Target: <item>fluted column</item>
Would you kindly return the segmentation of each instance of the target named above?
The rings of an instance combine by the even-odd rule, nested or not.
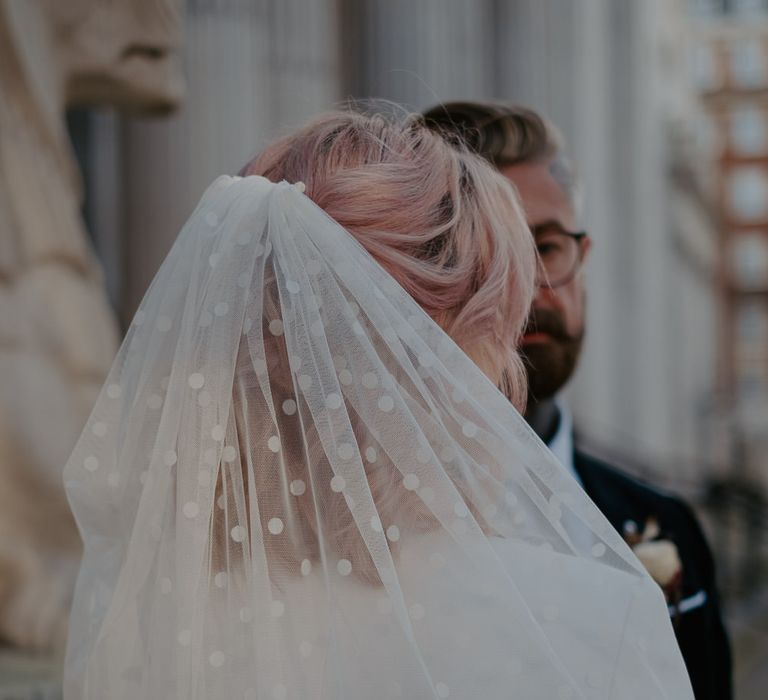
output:
[[[205,187],[219,174],[234,174],[271,138],[288,127],[302,123],[309,115],[332,107],[341,97],[338,58],[338,17],[335,0],[257,0],[253,2],[198,0],[189,4],[186,32],[185,71],[188,83],[185,102],[178,115],[162,123],[136,119],[125,124],[123,145],[124,171],[124,316],[132,313],[176,235]]]
[[[356,26],[348,26],[345,39],[347,60],[358,60],[361,64],[348,88],[359,97],[372,97],[395,101],[414,109],[422,109],[439,101],[463,98],[486,99],[495,93],[495,73],[493,12],[495,3],[491,0],[418,0],[349,0],[341,4],[343,11],[353,18]]]

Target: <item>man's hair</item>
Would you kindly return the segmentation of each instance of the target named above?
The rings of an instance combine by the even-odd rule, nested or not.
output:
[[[426,126],[439,133],[451,143],[468,147],[498,168],[525,163],[549,163],[552,175],[571,200],[575,208],[577,197],[577,182],[564,149],[564,141],[558,129],[548,120],[533,110],[524,106],[494,102],[451,102],[434,106],[423,113]]]

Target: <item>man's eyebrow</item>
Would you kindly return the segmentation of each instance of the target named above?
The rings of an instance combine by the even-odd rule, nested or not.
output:
[[[534,233],[545,230],[549,228],[555,228],[561,230],[565,230],[564,226],[561,222],[556,219],[548,219],[541,222],[536,223],[529,226],[530,230]]]

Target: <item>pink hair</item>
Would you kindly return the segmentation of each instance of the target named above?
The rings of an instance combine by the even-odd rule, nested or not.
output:
[[[244,175],[261,175],[273,181],[305,182],[307,195],[353,235],[488,374],[505,382],[504,389],[518,407],[525,405],[525,376],[516,348],[534,294],[535,250],[511,184],[480,158],[451,146],[413,117],[399,122],[353,113],[333,113],[321,116],[302,129],[273,143],[240,172]],[[269,546],[270,558],[296,573],[302,558],[319,558],[320,529],[338,555],[351,559],[357,577],[376,584],[380,579],[343,496],[330,490],[332,469],[313,427],[304,441],[282,440],[285,462],[260,459],[257,466],[242,460],[242,477],[231,475],[229,489],[238,478],[254,484],[257,503],[245,503],[251,517],[258,517],[263,531],[272,511],[278,506],[291,523],[291,545]],[[378,467],[366,475],[383,525],[406,519],[414,529],[427,530],[438,524],[418,496],[397,488],[403,474],[392,464],[384,468],[382,456]],[[263,331],[274,405],[293,395],[284,339]],[[246,349],[238,359],[239,384],[234,403],[241,456],[248,454],[247,433],[262,427],[244,424],[249,387],[256,387]],[[317,500],[287,497],[289,482],[309,478]],[[263,302],[278,313],[278,295],[273,274],[269,273]],[[279,433],[291,436],[296,418],[277,413]],[[220,543],[227,542],[224,521],[216,523]],[[347,407],[355,431],[362,427],[352,408]],[[358,444],[362,453],[367,436],[361,429]],[[229,487],[220,477],[218,487],[220,494]],[[264,445],[265,434],[255,444]],[[477,520],[483,521],[468,502]]]
[[[507,180],[476,155],[445,143],[415,116],[396,122],[377,116],[340,112],[322,115],[298,131],[275,142],[243,168],[242,175],[261,175],[273,181],[305,182],[307,196],[356,237],[372,255],[485,371],[496,381],[501,376],[502,388],[516,407],[525,407],[526,382],[517,347],[534,294],[535,254],[533,243],[513,188]]]

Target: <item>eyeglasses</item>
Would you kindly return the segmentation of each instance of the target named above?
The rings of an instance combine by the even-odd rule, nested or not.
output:
[[[538,285],[553,288],[563,286],[572,280],[580,268],[584,258],[584,247],[581,242],[588,236],[585,231],[575,232],[567,231],[554,221],[531,228],[532,233],[539,256]]]

